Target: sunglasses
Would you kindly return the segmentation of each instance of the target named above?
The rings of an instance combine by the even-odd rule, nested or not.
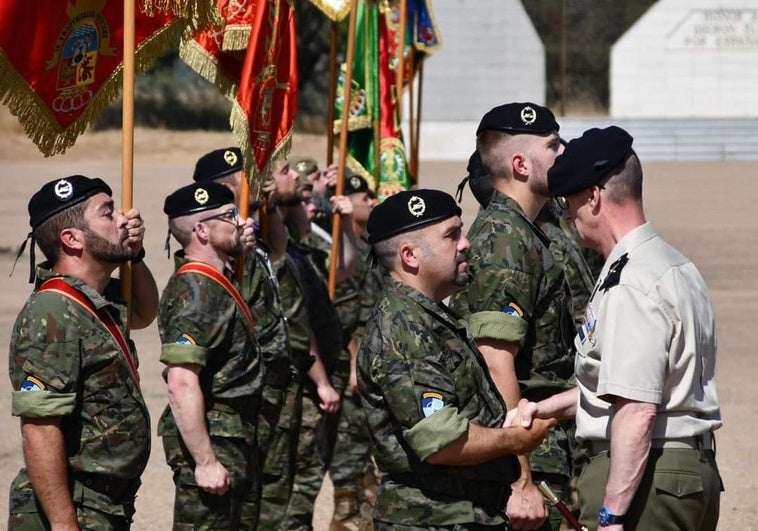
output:
[[[239,211],[237,207],[232,207],[220,213],[200,219],[199,222],[206,222],[212,220],[219,220],[235,224],[239,216]]]

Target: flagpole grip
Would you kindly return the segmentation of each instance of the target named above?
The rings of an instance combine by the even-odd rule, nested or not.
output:
[[[124,0],[123,85],[122,108],[122,153],[121,208],[125,212],[133,208],[133,158],[134,136],[134,103],[135,67],[135,0]],[[127,306],[127,332],[129,328],[128,321],[131,311],[132,271],[130,262],[126,262],[121,268],[120,280],[121,294]]]
[[[248,182],[247,175],[243,173],[241,180],[239,205],[238,203],[239,217],[245,221],[249,216],[250,196],[250,187]],[[235,279],[241,284],[243,280],[245,268],[244,266],[245,262],[245,257],[241,255],[237,261],[236,259],[235,268]]]
[[[338,171],[338,178],[336,186],[336,195],[342,195],[344,191],[344,183],[347,148],[348,125],[350,110],[350,95],[352,82],[353,70],[357,0],[351,0],[348,33],[345,80],[343,90],[343,99],[340,136]],[[332,242],[329,269],[328,288],[330,299],[334,300],[336,289],[336,278],[337,266],[340,259],[339,252],[340,248],[341,214],[333,216],[332,237]]]

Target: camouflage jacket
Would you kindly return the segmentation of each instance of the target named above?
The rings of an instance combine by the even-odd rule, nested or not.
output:
[[[428,457],[456,440],[467,431],[469,421],[489,428],[502,425],[505,406],[488,374],[485,363],[474,343],[465,322],[442,304],[437,304],[416,290],[388,278],[385,287],[367,324],[358,359],[361,399],[371,434],[375,459],[380,469],[386,474],[380,487],[373,516],[380,521],[408,525],[446,525],[475,522],[486,525],[498,525],[504,521],[502,506],[507,498],[507,488],[519,472],[514,456],[508,456],[477,466],[458,467],[434,465],[425,462]]]
[[[245,261],[245,272],[241,292],[248,304],[254,317],[256,334],[266,375],[265,380],[266,385],[281,389],[286,387],[291,375],[290,363],[289,340],[285,315],[280,296],[279,282],[265,248],[260,243],[252,254]]]
[[[536,221],[539,227],[551,241],[549,248],[556,262],[562,266],[570,293],[571,299],[572,316],[576,327],[581,326],[589,297],[594,285],[594,279],[575,234],[575,229],[553,211],[552,204],[548,203],[541,211]]]
[[[219,283],[201,274],[188,273],[171,276],[161,296],[158,320],[158,326],[162,345],[160,361],[166,364],[189,364],[202,366],[199,377],[204,400],[210,435],[226,437],[252,437],[252,424],[257,414],[257,405],[262,389],[263,374],[259,348],[244,316],[233,298]],[[178,432],[168,406],[159,424],[159,435],[174,435]],[[177,269],[187,262],[181,251],[176,255],[175,264]]]
[[[573,344],[574,330],[570,296],[561,265],[555,261],[548,248],[550,240],[527,219],[519,205],[506,195],[495,191],[492,200],[486,209],[479,213],[467,235],[471,245],[469,253],[469,269],[473,275],[471,283],[452,297],[451,306],[467,317],[475,339],[487,338],[519,343],[519,352],[515,362],[517,377],[524,387],[524,397],[537,400],[562,388],[573,374],[574,349]]]
[[[121,479],[138,478],[146,467],[150,449],[149,414],[138,384],[132,376],[124,355],[110,332],[79,304],[68,297],[52,291],[43,291],[30,296],[15,322],[10,345],[9,374],[13,391],[12,414],[24,418],[60,417],[66,456],[71,471],[102,474]],[[77,278],[54,274],[45,263],[37,267],[37,284],[57,276],[86,296],[96,308],[106,308],[121,326],[126,322],[126,309],[118,294],[118,284],[114,279],[102,295]],[[130,340],[134,363],[138,365],[136,353]]]
[[[337,284],[335,294],[334,304],[337,310],[342,327],[343,339],[347,344],[353,336],[361,338],[367,321],[376,301],[381,293],[383,269],[376,267],[372,267],[367,261],[370,250],[370,245],[364,236],[357,240],[358,255],[355,273],[349,278]]]

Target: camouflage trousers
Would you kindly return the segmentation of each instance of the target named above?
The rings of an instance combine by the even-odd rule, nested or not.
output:
[[[304,394],[300,433],[297,446],[297,457],[292,492],[281,529],[294,530],[311,530],[315,501],[322,485],[325,473],[324,465],[330,458],[329,440],[333,435],[323,428],[331,419],[322,413],[318,405],[318,398],[314,390],[309,390]],[[336,431],[336,422],[333,427]]]
[[[294,380],[288,385],[284,398],[284,404],[276,427],[271,437],[271,441],[263,467],[261,504],[258,525],[258,529],[262,531],[278,531],[282,528],[283,522],[292,492],[294,477],[303,401],[303,388],[300,382]]]
[[[127,501],[119,504],[115,504],[101,493],[93,491],[84,485],[74,481],[71,494],[76,514],[77,521],[81,530],[129,531],[134,511],[134,493],[139,482],[135,479],[135,488],[128,497]],[[14,531],[41,531],[50,529],[50,525],[41,506],[37,500],[25,470],[22,469],[11,484],[9,495],[9,512],[8,529]]]
[[[246,502],[250,502],[253,477],[259,473],[254,468],[257,461],[255,444],[247,444],[243,438],[211,437],[211,444],[218,460],[230,473],[231,483],[229,490],[223,495],[212,494],[198,488],[194,476],[194,462],[188,450],[179,437],[173,436],[163,436],[163,445],[167,463],[172,469],[175,486],[174,519],[173,527],[174,531],[193,530],[236,530],[242,528],[243,506]],[[247,518],[257,519],[257,515],[247,511]]]
[[[342,403],[335,447],[329,471],[334,488],[334,501],[335,507],[330,528],[335,531],[346,529],[366,530],[372,528],[370,516],[378,485],[371,456],[371,437],[359,397],[348,388]]]

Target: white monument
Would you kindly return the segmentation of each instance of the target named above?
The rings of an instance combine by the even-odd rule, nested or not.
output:
[[[545,99],[545,52],[541,40],[519,0],[433,0],[432,5],[436,21],[440,31],[442,46],[424,65],[423,121],[479,121],[482,115],[496,105],[512,101],[532,101],[543,104]]]
[[[758,117],[758,0],[658,0],[614,46],[611,55],[610,92],[610,110],[613,117],[697,118]]]

